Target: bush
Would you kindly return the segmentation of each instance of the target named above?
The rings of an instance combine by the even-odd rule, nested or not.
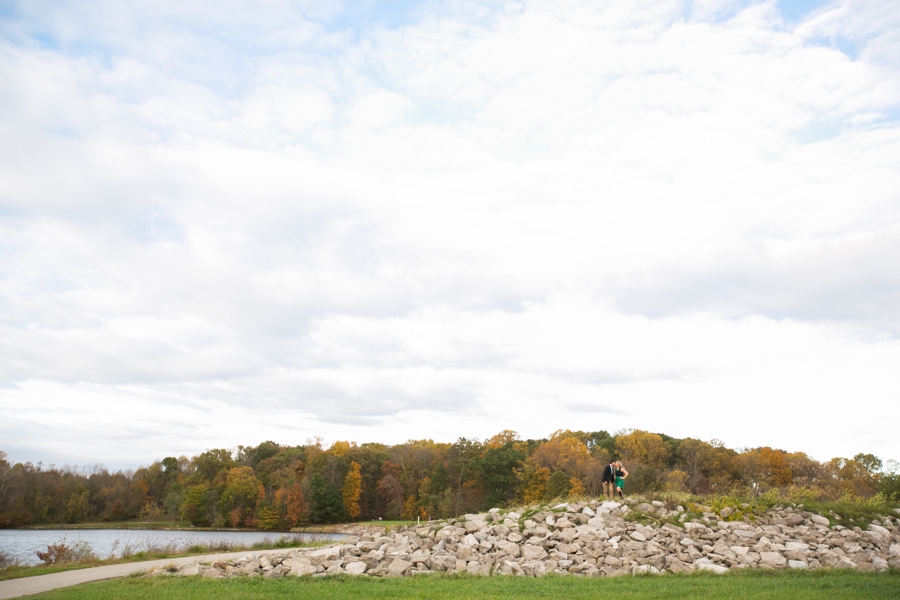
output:
[[[69,546],[64,538],[56,543],[49,545],[46,552],[39,551],[35,551],[39,559],[46,565],[91,561],[97,559],[90,545],[85,541],[79,541],[73,546]]]
[[[10,552],[4,550],[0,550],[0,569],[5,569],[5,568],[18,565],[18,562]]]

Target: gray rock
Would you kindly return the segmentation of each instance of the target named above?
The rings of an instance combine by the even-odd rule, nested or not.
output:
[[[499,541],[494,545],[501,551],[505,554],[513,557],[517,557],[521,554],[519,545],[511,541]]]
[[[279,564],[264,574],[264,577],[272,579],[275,578],[281,578],[289,572],[290,568],[285,566],[284,564]]]
[[[203,566],[199,564],[193,564],[178,568],[178,573],[186,576],[199,575],[203,573]]]
[[[528,545],[523,545],[521,548],[521,555],[526,560],[538,560],[546,558],[548,556],[546,551],[542,546]]]
[[[207,567],[202,570],[201,577],[206,578],[224,578],[224,571],[213,567]]]
[[[466,570],[471,574],[481,576],[486,576],[490,575],[491,565],[489,564],[480,563],[475,561],[472,561],[467,564]]]
[[[366,572],[368,568],[367,564],[362,561],[356,561],[348,563],[344,566],[344,570],[347,574],[354,575],[361,575]]]
[[[785,543],[785,549],[788,551],[805,551],[809,549],[809,544],[805,542],[792,542],[790,541]]]
[[[783,567],[788,563],[784,556],[777,552],[760,552],[760,564],[778,568]]]
[[[685,522],[684,525],[684,530],[689,533],[695,533],[700,534],[705,533],[708,529],[704,524],[693,522]]]
[[[854,569],[858,565],[852,561],[848,558],[844,556],[839,556],[838,560],[834,566],[835,569],[848,568]]]
[[[398,575],[402,575],[414,565],[406,560],[398,558],[394,558],[388,567],[388,572],[394,574]]]
[[[686,563],[675,557],[669,556],[666,560],[666,569],[671,572],[676,573],[681,573],[692,572],[696,568]]]
[[[795,527],[803,524],[805,520],[801,515],[795,513],[789,515],[783,519],[786,525],[791,527]]]
[[[726,573],[730,570],[726,567],[718,564],[710,563],[703,563],[697,564],[695,563],[698,570],[702,570],[711,571],[715,573],[720,574]]]

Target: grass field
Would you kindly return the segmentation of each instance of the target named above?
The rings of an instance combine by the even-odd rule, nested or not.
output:
[[[721,575],[702,573],[687,575],[646,576],[591,579],[568,577],[545,577],[540,579],[517,577],[422,576],[411,578],[379,579],[338,577],[332,578],[289,578],[271,580],[242,578],[216,580],[196,578],[128,578],[61,589],[30,597],[43,600],[176,600],[213,599],[217,600],[324,599],[456,599],[460,598],[490,600],[556,598],[568,600],[596,599],[624,600],[702,598],[741,599],[845,599],[900,598],[900,572],[863,574],[849,571],[817,571],[811,572],[754,570]]]

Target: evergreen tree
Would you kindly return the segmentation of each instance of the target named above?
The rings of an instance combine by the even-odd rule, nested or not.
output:
[[[333,485],[327,482],[320,473],[315,473],[310,482],[312,500],[311,504],[310,521],[314,523],[333,523],[342,521],[344,517],[343,499],[339,490]]]

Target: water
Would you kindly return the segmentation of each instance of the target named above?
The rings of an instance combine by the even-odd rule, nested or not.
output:
[[[41,562],[35,554],[36,550],[46,551],[48,546],[64,539],[67,546],[71,547],[82,541],[89,544],[97,558],[119,557],[126,548],[135,553],[149,548],[170,547],[182,550],[196,544],[202,545],[224,543],[249,547],[256,543],[265,541],[274,542],[282,536],[303,541],[339,541],[347,538],[347,534],[319,533],[296,533],[224,531],[183,531],[106,529],[98,530],[61,530],[47,529],[35,530],[7,529],[0,531],[0,550],[6,551],[22,564],[35,565]]]

